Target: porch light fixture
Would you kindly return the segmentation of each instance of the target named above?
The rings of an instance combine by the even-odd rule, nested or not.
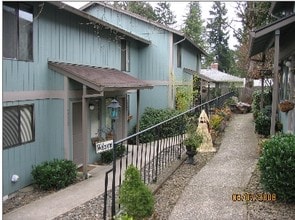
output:
[[[113,135],[113,139],[115,142],[116,138],[115,129],[114,124],[116,119],[118,119],[119,115],[119,110],[121,107],[116,99],[113,99],[109,105],[107,107],[108,110],[111,118],[111,127]],[[115,180],[116,176],[116,145],[114,142],[113,147],[113,180]],[[114,206],[115,208],[115,193],[113,193],[112,196],[112,213],[115,213]],[[115,189],[115,181],[113,181],[112,184],[113,189]]]
[[[93,111],[95,108],[94,104],[90,103],[92,104],[89,104],[89,110]]]
[[[111,119],[114,120],[118,119],[119,114],[119,110],[121,107],[116,99],[114,99],[110,102],[112,103],[108,105],[107,108],[108,108]]]

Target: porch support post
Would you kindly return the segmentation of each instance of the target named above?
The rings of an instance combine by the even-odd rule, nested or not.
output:
[[[138,133],[140,128],[139,121],[139,114],[140,98],[140,91],[141,90],[137,89],[137,107],[136,111],[137,109],[136,116],[136,133]],[[139,143],[138,134],[136,137],[136,144],[138,145]]]
[[[295,55],[292,55],[291,60],[291,66],[289,70],[290,80],[290,95],[289,99],[293,102],[295,101],[294,86],[295,80],[294,76],[295,72],[294,70],[295,66]],[[290,131],[294,133],[295,133],[295,127],[294,123],[295,119],[295,111],[293,108],[293,110],[288,112],[288,118],[289,116],[288,125],[288,130],[286,131]]]
[[[70,158],[70,151],[69,136],[70,138],[69,131],[69,81],[68,77],[64,76],[64,149],[65,155],[64,157],[69,160]]]
[[[84,84],[83,86],[83,90],[82,103],[82,134],[83,152],[83,178],[86,179],[87,179],[87,165],[88,143],[87,133],[88,129],[88,108],[87,106],[88,100],[86,97],[87,92],[87,88]]]
[[[211,100],[210,99],[210,81],[208,81],[207,84],[207,91],[208,89],[207,94],[207,101]],[[215,84],[215,90],[216,88],[216,82]]]
[[[278,100],[278,74],[279,68],[278,70],[279,58],[279,53],[280,45],[279,47],[280,34],[280,30],[276,30],[275,33],[275,45],[274,64],[274,75],[273,84],[272,103],[272,108],[271,123],[270,134],[271,136],[275,134],[275,130],[276,116]]]

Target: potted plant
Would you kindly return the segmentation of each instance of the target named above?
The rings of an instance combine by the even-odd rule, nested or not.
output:
[[[189,131],[186,138],[184,140],[184,142],[183,142],[186,147],[187,152],[186,153],[188,156],[187,163],[190,164],[195,164],[194,160],[194,156],[195,156],[197,152],[197,148],[201,145],[203,137],[195,130],[193,131]]]

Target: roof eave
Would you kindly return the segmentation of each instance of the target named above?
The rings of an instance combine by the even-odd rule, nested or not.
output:
[[[153,87],[154,86],[141,80],[136,79],[135,77],[129,76],[136,80],[136,82],[128,81],[121,83],[116,82],[112,83],[108,82],[102,85],[101,84],[97,84],[96,80],[91,79],[79,74],[77,74],[77,72],[67,68],[67,66],[77,66],[80,68],[85,68],[83,67],[90,68],[88,67],[97,69],[98,68],[94,66],[82,65],[78,64],[68,63],[53,61],[48,61],[48,68],[52,70],[62,74],[67,77],[76,81],[88,87],[100,92],[107,91],[125,90],[125,91],[137,89],[152,89]],[[108,69],[110,70],[114,70],[125,75],[129,75],[125,73],[124,72],[113,69]],[[99,69],[103,69],[105,68],[101,68]]]
[[[141,16],[131,12],[124,10],[116,8],[109,4],[101,2],[90,2],[80,8],[80,10],[84,10],[83,11],[90,7],[94,5],[97,5],[111,9],[135,18],[147,23],[148,23],[157,27],[168,31],[175,34],[186,38],[193,46],[197,48],[199,52],[207,57],[209,56],[207,52],[199,46],[197,45],[191,40],[185,36],[183,32],[179,31],[169,27],[153,21],[147,19]]]
[[[59,8],[60,9],[62,9],[72,13],[89,20],[100,24],[116,31],[133,39],[141,42],[145,44],[150,45],[151,43],[151,41],[147,40],[129,32],[123,29],[117,27],[108,23],[89,14],[85,12],[78,9],[72,7],[66,4],[61,2],[57,2],[51,1],[52,2],[47,2]]]
[[[285,26],[295,22],[295,14],[291,14],[293,15],[288,16],[276,21],[261,28],[250,32],[250,43],[249,48],[250,46],[249,53],[249,57],[251,57],[255,55],[265,51],[268,49],[269,49],[270,43],[266,44],[268,46],[262,49],[264,50],[262,50],[257,52],[253,52],[253,47],[255,40],[279,29],[280,29]]]

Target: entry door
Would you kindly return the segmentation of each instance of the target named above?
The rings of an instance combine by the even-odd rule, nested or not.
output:
[[[83,164],[83,149],[82,130],[82,102],[72,103],[72,130],[73,150],[73,162],[78,165]]]

